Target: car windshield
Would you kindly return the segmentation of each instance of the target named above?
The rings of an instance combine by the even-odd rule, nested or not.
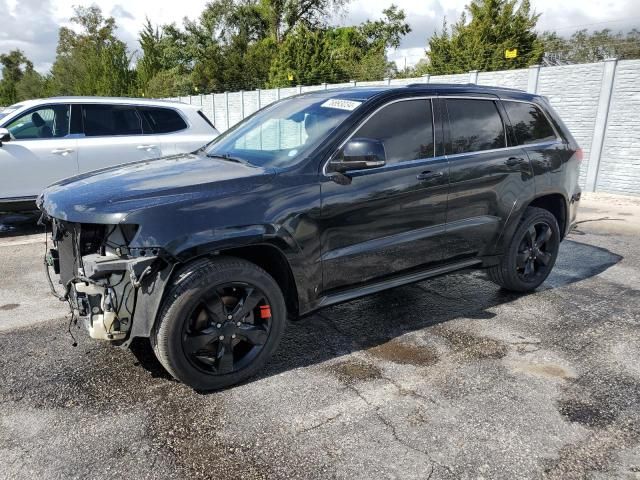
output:
[[[0,111],[0,119],[1,119],[21,108],[24,106],[20,104],[14,104],[14,105],[7,107],[6,107]]]
[[[213,141],[207,150],[207,155],[220,157],[263,167],[286,167],[294,164],[301,160],[356,109],[363,102],[338,98],[330,98],[311,95],[288,99],[268,107],[242,122]]]

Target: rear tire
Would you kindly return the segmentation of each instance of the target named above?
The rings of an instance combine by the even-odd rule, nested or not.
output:
[[[534,207],[528,207],[499,264],[488,269],[488,275],[491,280],[507,290],[518,292],[528,292],[534,290],[543,283],[551,272],[557,258],[560,242],[560,230],[555,216],[546,210]]]
[[[265,270],[246,260],[230,257],[213,259],[202,259],[186,266],[177,272],[172,283],[168,286],[158,320],[150,338],[156,357],[172,376],[197,390],[214,390],[224,388],[240,382],[254,375],[266,362],[278,346],[286,324],[286,308],[282,293],[277,283]]]

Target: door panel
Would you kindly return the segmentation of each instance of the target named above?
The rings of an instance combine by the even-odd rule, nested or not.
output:
[[[86,137],[78,138],[78,162],[81,173],[112,166],[141,160],[157,158],[161,156],[162,149],[157,137],[152,135],[141,135],[137,136],[97,137]]]
[[[534,184],[530,163],[525,151],[518,147],[509,147],[503,111],[494,98],[481,99],[442,99],[449,119],[445,124],[445,146],[450,164],[450,186],[448,198],[446,258],[450,261],[480,255],[490,255],[494,253],[495,246],[512,211],[516,208],[518,199],[526,198],[534,193]]]
[[[519,148],[499,151],[467,154],[450,158],[450,187],[448,201],[447,228],[447,257],[451,260],[470,256],[491,254],[510,213],[516,206],[517,198],[527,198],[527,190],[533,191],[534,185],[526,153]]]
[[[400,168],[383,168],[378,171],[354,176],[350,185],[340,185],[329,180],[322,184],[323,264],[325,290],[362,282],[422,265],[435,264],[441,260],[442,237],[445,229],[447,192],[447,161],[440,158]],[[441,177],[420,182],[416,177],[426,170],[443,173]]]
[[[0,198],[7,198],[30,197],[39,195],[46,186],[68,177],[76,175],[78,171],[76,139],[70,138],[50,139],[16,140],[3,143],[0,152]]]
[[[162,146],[160,142],[160,136],[151,134],[143,134],[142,119],[135,106],[129,105],[87,104],[82,106],[83,126],[84,137],[78,138],[78,162],[81,173],[121,164],[162,157]]]
[[[39,195],[45,187],[57,181],[78,174],[76,139],[69,136],[70,112],[70,104],[57,103],[37,106],[3,122],[2,126],[10,131],[12,139],[0,146],[0,198],[9,198],[32,197]]]
[[[411,99],[392,103],[382,108],[354,132],[354,137],[372,138],[382,141],[386,150],[387,165],[371,170],[361,170],[349,173],[350,183],[337,183],[326,177],[322,184],[322,238],[323,284],[325,291],[342,288],[411,269],[438,263],[442,258],[442,239],[445,229],[448,180],[448,161],[443,156],[435,157],[435,139],[430,101]]]

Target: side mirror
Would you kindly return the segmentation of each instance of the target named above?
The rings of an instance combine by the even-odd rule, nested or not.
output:
[[[386,163],[386,156],[384,146],[381,141],[367,138],[355,138],[348,141],[334,160],[329,163],[332,171],[343,173],[353,170],[370,169],[384,166]]]
[[[8,130],[5,128],[0,128],[0,146],[2,146],[2,143],[7,142],[11,140],[11,136],[9,130]]]

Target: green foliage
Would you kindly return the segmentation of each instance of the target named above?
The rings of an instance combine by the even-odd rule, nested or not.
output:
[[[0,63],[2,66],[2,79],[0,82],[0,104],[5,105],[10,105],[30,97],[31,93],[39,94],[38,85],[41,89],[44,84],[44,79],[34,70],[32,62],[28,60],[21,50],[14,50],[6,54],[0,55]]]
[[[277,55],[271,64],[268,85],[272,87],[319,83],[338,83],[353,80],[379,80],[393,72],[393,66],[387,61],[385,49],[399,45],[401,37],[410,31],[409,25],[405,23],[405,14],[394,5],[383,11],[385,18],[375,21],[368,21],[356,27],[323,28],[313,30],[303,25],[289,34],[278,50]]]
[[[582,30],[565,39],[552,31],[539,35],[534,30],[539,16],[531,11],[529,0],[472,0],[461,17],[450,27],[446,24],[429,39],[428,56],[414,67],[398,72],[395,64],[388,61],[386,51],[399,47],[403,37],[411,31],[404,11],[393,5],[383,11],[382,18],[347,27],[332,27],[327,22],[351,0],[211,0],[197,19],[184,21],[182,25],[154,25],[147,19],[139,35],[140,51],[134,68],[126,44],[116,36],[117,27],[114,18],[104,16],[98,6],[76,7],[71,21],[79,28],[61,27],[55,62],[50,73],[44,76],[35,71],[32,63],[19,49],[1,55],[0,104],[8,105],[24,99],[56,94],[165,97],[276,86],[374,80],[390,77],[418,76],[426,73],[441,74],[521,68],[540,62],[544,55],[548,63],[568,63],[591,62],[614,56],[621,59],[640,58],[640,31],[634,29],[625,35],[607,29],[593,32]],[[504,51],[518,48],[517,59],[505,59]]]
[[[472,0],[458,21],[449,29],[445,21],[441,32],[433,35],[429,41],[428,64],[420,73],[447,74],[467,72],[471,70],[491,71],[509,69],[522,68],[539,62],[543,54],[543,46],[534,29],[540,15],[531,12],[529,0],[523,0],[518,6],[518,0]],[[514,59],[505,59],[505,50],[517,48],[518,56]]]
[[[615,57],[621,60],[640,58],[640,31],[634,29],[625,34],[620,32],[615,33],[609,29],[604,29],[599,31],[589,32],[585,30],[577,31],[568,38],[561,37],[555,32],[544,32],[541,37],[544,46],[545,58],[551,63],[587,63],[601,61],[607,58]]]
[[[126,95],[131,93],[134,87],[135,77],[130,68],[130,59],[125,43],[115,36],[116,24],[112,17],[105,18],[98,6],[76,7],[74,17],[70,20],[81,28],[80,34],[65,26],[60,29],[56,60],[52,68],[52,90],[58,94],[95,95]]]

